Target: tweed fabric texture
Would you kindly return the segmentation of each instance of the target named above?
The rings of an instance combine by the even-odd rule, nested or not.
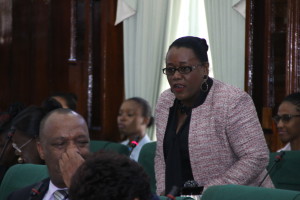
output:
[[[265,169],[268,164],[269,158],[269,151],[264,136],[252,99],[246,92],[217,80],[213,79],[213,84],[205,101],[202,105],[192,109],[191,119],[189,133],[189,152],[192,171],[195,180],[206,188],[212,185],[235,184],[257,186],[267,173]],[[157,146],[155,160],[155,170],[157,185],[157,194],[161,194],[165,189],[165,166],[163,150],[163,143],[169,112],[169,108],[172,107],[175,97],[173,93],[168,89],[161,94],[157,103],[155,115],[156,115],[157,141]],[[274,187],[269,177],[263,182],[262,186],[267,187]]]

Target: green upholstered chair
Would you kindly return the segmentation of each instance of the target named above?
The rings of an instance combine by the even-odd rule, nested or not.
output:
[[[286,190],[271,188],[255,187],[251,186],[237,185],[220,185],[216,186],[212,186],[207,188],[204,192],[201,198],[201,200],[300,200],[300,192],[296,191]]]
[[[274,162],[275,158],[279,153],[275,152],[276,153],[270,153],[270,159],[269,164],[267,168],[269,171],[270,176],[276,188],[280,189],[284,189],[295,190],[300,191],[300,151],[285,151],[285,154],[279,162],[275,164],[275,166],[270,170]]]
[[[154,193],[156,192],[156,183],[154,167],[154,160],[156,148],[156,142],[151,142],[143,145],[143,146],[141,149],[138,160],[138,163],[143,166],[144,169],[149,176],[150,178],[151,191]]]
[[[12,192],[16,190],[35,183],[40,181],[48,177],[48,170],[46,166],[47,165],[27,164],[17,164],[12,166],[11,166],[5,174],[5,175],[0,186],[0,200],[5,200],[8,195]]]
[[[98,150],[112,151],[116,152],[120,154],[129,155],[129,148],[126,146],[122,144],[113,142],[105,141],[95,140],[91,140],[90,143],[90,151],[93,152],[100,151]]]

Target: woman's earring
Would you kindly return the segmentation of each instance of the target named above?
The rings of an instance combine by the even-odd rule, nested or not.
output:
[[[22,151],[18,148],[16,148],[15,151],[15,155],[18,156],[17,161],[19,164],[23,164],[24,163],[24,159],[22,157]],[[15,142],[14,144],[13,142],[13,146],[16,146]]]
[[[208,78],[207,74],[206,76],[205,74],[203,77],[203,82],[201,86],[201,90],[204,92],[207,92],[209,87],[207,82]]]
[[[17,160],[19,164],[23,164],[25,162],[23,158],[20,156]]]

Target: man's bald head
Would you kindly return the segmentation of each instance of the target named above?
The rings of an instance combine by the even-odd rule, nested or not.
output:
[[[52,122],[55,125],[61,123],[62,123],[63,125],[64,121],[60,121],[64,118],[72,118],[76,117],[80,120],[87,126],[85,121],[83,117],[81,115],[74,111],[70,109],[66,108],[58,108],[60,109],[56,109],[48,113],[42,120],[40,124],[40,132],[39,137],[41,138],[47,131],[46,125],[47,127],[49,121],[51,126]]]

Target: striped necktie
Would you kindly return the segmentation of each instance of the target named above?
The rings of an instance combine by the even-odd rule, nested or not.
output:
[[[66,200],[68,196],[68,192],[65,190],[58,190],[54,192],[53,197],[54,195],[54,200]]]

